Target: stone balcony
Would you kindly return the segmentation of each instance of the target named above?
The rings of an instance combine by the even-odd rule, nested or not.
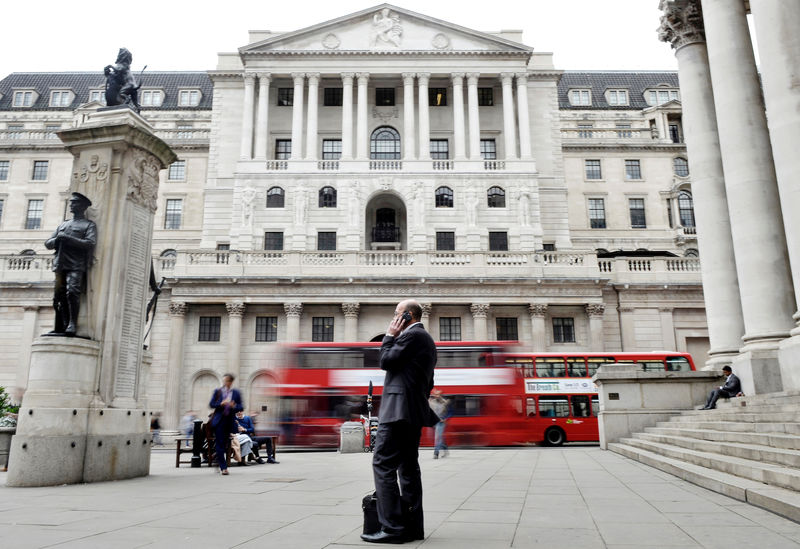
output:
[[[264,172],[277,173],[374,173],[386,172],[407,174],[424,173],[522,173],[529,174],[536,171],[536,163],[532,160],[521,160],[512,159],[508,160],[268,160],[264,161],[252,160],[241,160],[237,165],[237,174],[255,174]]]
[[[56,132],[43,130],[13,130],[0,130],[0,147],[15,146],[55,147],[63,148],[63,144],[56,134]],[[195,129],[157,129],[154,133],[173,147],[197,147],[208,146],[210,139],[210,129]]]
[[[675,141],[670,138],[661,139],[654,135],[650,128],[590,128],[561,128],[561,134],[563,146],[612,145],[671,145],[683,148],[685,144]]]

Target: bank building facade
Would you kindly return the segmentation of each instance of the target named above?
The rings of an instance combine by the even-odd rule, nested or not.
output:
[[[689,169],[683,137],[681,95],[676,72],[582,72],[557,70],[551,56],[524,44],[520,31],[480,32],[391,5],[382,5],[292,32],[251,31],[246,46],[219,56],[217,67],[205,72],[153,72],[142,75],[142,114],[180,158],[162,173],[152,251],[157,279],[167,278],[147,344],[151,358],[147,391],[151,409],[163,412],[163,428],[175,429],[184,410],[206,410],[209,396],[225,371],[235,372],[249,407],[258,411],[275,382],[283,344],[302,341],[369,341],[381,338],[397,302],[412,296],[423,305],[423,321],[436,340],[518,340],[529,349],[555,351],[689,351],[698,365],[715,364],[709,346]],[[102,104],[104,79],[97,73],[11,73],[0,83],[0,383],[21,396],[26,384],[31,341],[53,325],[51,256],[42,243],[65,217],[72,158],[55,134]],[[100,177],[111,168],[99,162],[82,175]]]

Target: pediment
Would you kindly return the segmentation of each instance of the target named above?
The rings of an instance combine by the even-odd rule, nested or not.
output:
[[[467,52],[497,52],[527,54],[533,49],[522,44],[483,32],[477,31],[432,18],[388,4],[384,4],[323,23],[256,42],[240,48],[242,54],[320,53],[369,52],[381,53],[428,52],[452,53]]]

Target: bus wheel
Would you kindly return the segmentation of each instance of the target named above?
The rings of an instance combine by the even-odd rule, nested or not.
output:
[[[564,431],[561,428],[554,427],[547,430],[544,437],[545,443],[549,446],[560,446],[564,443],[566,439]]]

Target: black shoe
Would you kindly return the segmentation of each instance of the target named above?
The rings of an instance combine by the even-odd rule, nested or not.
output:
[[[268,463],[262,458],[260,457],[256,459],[256,463],[261,464]]]
[[[268,457],[268,460],[267,458],[266,463],[271,464],[277,464],[281,463],[277,461],[272,457]]]
[[[405,538],[401,535],[388,533],[382,530],[373,534],[363,534],[360,536],[363,541],[374,543],[399,544],[405,543]]]

